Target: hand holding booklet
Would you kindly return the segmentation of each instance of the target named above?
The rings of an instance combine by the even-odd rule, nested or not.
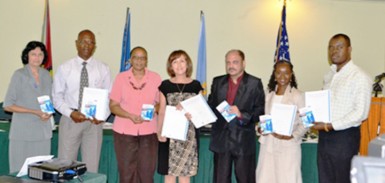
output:
[[[305,107],[300,109],[299,110],[299,114],[303,124],[305,128],[308,128],[314,126],[314,123],[315,121],[313,113],[311,107]]]
[[[305,98],[306,106],[311,107],[314,117],[315,121],[320,122],[330,123],[331,121],[330,99],[330,90],[321,90],[319,91],[305,92]]]
[[[198,128],[214,122],[218,119],[217,118],[214,113],[209,106],[204,98],[201,94],[199,94],[195,96],[185,100],[181,102],[183,109],[187,112],[191,114],[191,120],[195,127]]]
[[[162,128],[161,136],[168,137],[168,138],[180,140],[185,141],[187,137],[187,135],[189,124],[188,120],[185,116],[185,112],[180,110],[177,110],[176,107],[167,105],[165,111],[165,115]]]
[[[258,124],[261,129],[263,135],[268,134],[273,133],[272,118],[270,115],[262,115],[260,116],[259,117],[260,120],[259,124]]]
[[[155,110],[154,105],[148,104],[143,104],[142,107],[141,115],[142,119],[144,119],[146,121],[151,121],[153,119],[154,111]]]
[[[37,97],[37,98],[41,111],[48,114],[54,114],[55,112],[52,101],[48,95],[42,95],[44,96]],[[51,115],[50,121],[52,130],[55,130],[56,128],[54,120],[52,116]]]
[[[236,117],[236,114],[230,114],[229,112],[230,106],[226,100],[225,100],[219,104],[216,108],[221,114],[227,122],[229,122]]]
[[[42,95],[44,96],[37,97],[37,99],[39,103],[41,111],[45,113],[51,114],[55,113],[55,111],[51,100],[49,96],[47,95]]]

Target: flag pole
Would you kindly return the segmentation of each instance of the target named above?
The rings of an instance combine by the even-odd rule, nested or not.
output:
[[[49,4],[49,0],[45,0],[44,20],[43,24],[42,33],[42,37],[41,39],[46,48],[48,54],[46,63],[44,64],[44,68],[48,70],[49,71],[51,76],[52,76],[52,55],[51,42],[50,23],[50,19]]]
[[[198,49],[198,58],[197,67],[196,78],[201,84],[203,89],[202,93],[205,98],[207,97],[207,90],[206,71],[207,64],[206,51],[206,41],[205,26],[205,22],[204,13],[201,9],[200,13],[200,17],[201,25],[199,42]]]
[[[287,31],[286,26],[286,0],[284,0],[283,4],[283,8],[281,14],[281,20],[279,26],[278,34],[277,37],[276,48],[274,58],[274,62],[276,62],[282,59],[290,62],[289,44],[288,39]]]
[[[126,18],[123,35],[122,48],[121,62],[120,71],[121,72],[128,70],[130,67],[129,58],[130,60],[130,45],[131,47],[130,40],[130,9],[131,8],[127,7],[126,12]]]
[[[128,17],[130,8],[128,7],[127,6],[126,13],[126,17]]]
[[[282,18],[283,10],[281,13],[281,19],[279,27],[278,36],[277,40],[276,51],[275,56],[276,54],[275,62],[278,62],[279,58],[279,53],[280,45],[279,43],[281,42],[282,36],[281,38],[282,32]],[[283,7],[283,9],[286,5],[286,0],[284,0]]]

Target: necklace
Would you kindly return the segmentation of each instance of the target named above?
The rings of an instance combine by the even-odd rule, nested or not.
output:
[[[135,91],[136,90],[142,90],[146,85],[146,83],[143,83],[140,87],[136,87],[134,84],[134,82],[133,84],[130,80],[129,82]]]
[[[182,94],[182,92],[183,92],[186,85],[187,84],[183,84],[182,90],[181,88],[180,90],[179,84],[176,84],[177,87],[180,94]]]
[[[134,90],[141,90],[146,86],[146,82],[142,83],[139,87],[135,86],[135,85],[131,80],[131,76],[128,77],[129,83],[132,87]],[[136,79],[141,79],[142,77],[138,78]]]

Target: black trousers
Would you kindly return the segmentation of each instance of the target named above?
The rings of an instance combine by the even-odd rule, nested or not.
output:
[[[234,167],[237,183],[255,183],[256,181],[255,173],[256,169],[256,154],[248,155],[235,155],[230,152],[224,153],[214,153],[214,170],[213,183],[231,183],[232,167],[234,161]]]
[[[360,142],[360,127],[353,127],[348,129],[339,131],[334,131],[328,132],[320,131],[319,137],[318,148],[318,156],[317,160],[318,164],[319,179],[319,183],[350,183],[350,177],[351,161],[353,156],[358,154]]]
[[[139,136],[133,136],[129,135],[121,134],[114,132],[114,146],[117,160],[119,175],[120,183],[152,183],[155,181],[153,179],[155,171],[157,159],[158,142],[157,135],[155,134]]]

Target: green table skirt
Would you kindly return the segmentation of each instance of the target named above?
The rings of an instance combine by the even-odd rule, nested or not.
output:
[[[104,130],[103,138],[103,142],[99,168],[99,173],[107,175],[107,179],[108,183],[118,183],[118,171],[116,158],[114,150],[112,130]],[[209,145],[209,136],[200,135],[199,162],[198,174],[190,179],[192,183],[211,183],[213,178],[213,153],[208,149]],[[318,183],[317,156],[317,144],[313,143],[304,143],[302,146],[302,175],[304,183]],[[9,123],[0,123],[0,175],[5,175],[9,174],[8,149],[8,139]],[[51,149],[52,154],[57,158],[58,142],[58,134],[56,130],[53,134]],[[163,177],[156,173],[154,176],[155,183],[163,183]],[[257,143],[257,156],[258,158],[259,147],[259,143]],[[236,182],[234,175],[232,176],[232,182]]]

